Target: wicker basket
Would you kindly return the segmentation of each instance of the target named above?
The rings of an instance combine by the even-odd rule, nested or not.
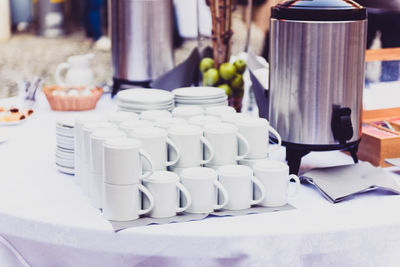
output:
[[[43,92],[44,92],[51,107],[51,109],[58,111],[78,111],[91,110],[95,108],[97,103],[103,92],[103,88],[97,87],[91,89],[91,94],[87,95],[54,95],[53,92],[57,90],[61,92],[68,89],[58,86],[48,86],[43,88]],[[77,91],[81,91],[85,89],[83,88],[76,88]]]

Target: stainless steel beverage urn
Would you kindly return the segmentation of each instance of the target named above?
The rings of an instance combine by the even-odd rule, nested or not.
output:
[[[173,53],[173,7],[172,0],[112,0],[111,8],[112,46],[112,59],[114,75],[114,90],[121,85],[128,84],[145,85],[162,74],[173,68],[174,64]]]
[[[281,2],[272,8],[271,12],[270,35],[270,69],[269,116],[270,124],[280,133],[283,143],[286,148],[286,157],[292,173],[297,173],[303,156],[312,151],[341,150],[348,150],[356,163],[357,159],[356,153],[361,136],[362,95],[363,91],[367,22],[366,9],[355,2],[348,0],[289,0]]]

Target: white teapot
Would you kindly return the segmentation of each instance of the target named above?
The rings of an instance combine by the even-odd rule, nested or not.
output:
[[[92,58],[93,60],[94,54],[87,54],[85,55],[80,55],[70,56],[67,61],[58,65],[56,69],[55,78],[57,85],[66,87],[69,86],[89,86],[93,85],[94,79],[93,71],[90,67],[90,62]],[[62,72],[67,69],[65,79],[62,78]]]

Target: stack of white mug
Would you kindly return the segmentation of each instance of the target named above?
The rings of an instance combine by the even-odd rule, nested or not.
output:
[[[269,154],[277,150],[281,145],[281,138],[279,134],[275,129],[271,127],[266,119],[260,118],[246,118],[242,117],[237,119],[235,124],[238,128],[238,132],[248,141],[248,147],[242,144],[239,145],[239,153],[243,153],[246,151],[248,151],[247,155],[243,158],[239,160],[239,164],[246,165],[251,167],[257,162],[261,160],[265,160],[269,158]],[[278,143],[274,146],[270,146],[269,141],[269,136],[271,132],[274,135]]]
[[[109,220],[126,221],[138,219],[140,215],[148,213],[153,209],[154,203],[154,198],[147,188],[142,185],[142,180],[149,177],[152,173],[152,170],[142,175],[141,159],[147,160],[151,169],[152,167],[151,158],[142,150],[140,141],[128,138],[120,138],[105,141],[103,146],[104,160],[104,173],[103,177],[104,181],[102,206],[104,217]],[[143,197],[147,198],[149,204],[146,209],[142,209],[142,198],[139,192],[143,192]]]
[[[172,112],[156,110],[145,111],[141,115],[125,112],[118,112],[102,117],[90,116],[80,117],[75,120],[75,151],[77,183],[81,185],[95,207],[102,208],[106,218],[112,220],[133,220],[146,213],[155,218],[174,216],[178,212],[208,213],[223,207],[232,210],[247,208],[266,199],[263,192],[271,187],[271,182],[264,178],[266,172],[272,172],[280,177],[277,181],[285,181],[285,189],[289,183],[289,175],[287,165],[281,162],[274,165],[269,161],[264,160],[271,151],[268,145],[269,130],[279,137],[268,125],[268,121],[235,113],[230,107],[217,107],[204,110],[200,107],[177,108]],[[252,166],[259,180],[253,176],[253,169],[236,165],[238,160],[244,160],[247,155],[262,155],[257,157],[260,167]],[[218,188],[220,202],[211,199]],[[176,198],[177,188],[182,192],[183,199]],[[279,164],[283,164],[279,176],[276,170]],[[287,194],[282,191],[281,198],[287,198]],[[211,195],[207,201],[200,196]],[[141,199],[139,191],[143,193],[143,202]],[[242,204],[235,206],[235,200]],[[167,168],[176,173],[166,172]],[[253,182],[255,190],[253,198]],[[273,201],[267,205],[275,205]],[[205,205],[209,208],[199,208]]]

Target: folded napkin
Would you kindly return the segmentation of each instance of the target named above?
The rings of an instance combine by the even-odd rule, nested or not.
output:
[[[294,207],[289,204],[279,207],[270,207],[254,206],[248,209],[240,210],[226,210],[224,209],[210,213],[195,214],[189,213],[184,212],[173,217],[165,218],[158,218],[142,217],[138,219],[130,221],[109,221],[111,224],[115,232],[129,228],[134,227],[145,226],[155,224],[160,224],[176,223],[193,221],[207,219],[205,218],[212,217],[239,216],[253,214],[269,213],[272,212],[283,211],[295,209]]]
[[[392,175],[381,168],[375,167],[368,162],[360,162],[362,163],[333,167],[313,169],[303,174],[301,178],[316,186],[316,187],[322,194],[325,197],[331,202],[336,203],[356,194],[373,190],[380,189],[386,190],[400,195],[400,187]]]
[[[385,159],[385,162],[392,165],[400,168],[400,158],[392,158],[388,159]]]
[[[198,48],[194,48],[189,57],[184,61],[166,73],[152,81],[150,85],[151,88],[155,88],[170,91],[177,88],[184,87],[189,87],[194,83],[198,81],[200,58],[200,53]]]
[[[258,61],[256,55],[249,50],[247,61],[247,66],[249,71],[250,77],[252,84],[251,89],[253,90],[258,108],[260,117],[268,119],[269,107],[269,92],[266,87],[264,82],[259,79],[263,77],[258,77],[257,73],[263,73],[264,71],[268,72],[268,69],[262,64]]]

